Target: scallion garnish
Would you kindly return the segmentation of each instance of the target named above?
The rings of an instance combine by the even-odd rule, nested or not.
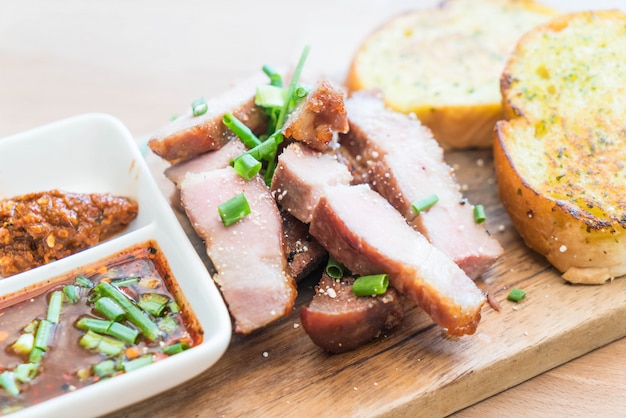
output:
[[[329,257],[325,270],[326,274],[330,277],[334,279],[341,279],[344,274],[345,268],[342,264],[337,261],[332,257]]]
[[[513,288],[509,293],[506,298],[511,301],[518,302],[522,300],[526,295],[525,291],[518,288]]]
[[[21,382],[27,383],[33,380],[37,375],[39,367],[38,364],[32,363],[22,363],[17,365],[14,369],[15,378]]]
[[[297,65],[295,69],[286,95],[287,99],[285,103],[280,112],[275,129],[280,130],[281,129],[293,104],[293,96],[298,84],[300,75],[305,62],[308,56],[310,50],[310,46],[306,45],[301,55]]]
[[[74,284],[81,287],[85,288],[89,288],[93,287],[93,282],[84,276],[80,275],[75,278]]]
[[[98,345],[97,350],[101,353],[110,356],[115,356],[121,353],[125,348],[125,342],[106,336],[102,336],[100,343]]]
[[[153,355],[149,354],[124,363],[123,366],[125,372],[129,372],[135,370],[153,363]]]
[[[83,334],[79,340],[79,345],[87,349],[96,349],[99,345],[102,340],[102,336],[90,330]]]
[[[170,355],[177,354],[190,348],[190,346],[186,343],[179,342],[165,347],[162,350],[164,354]]]
[[[218,212],[224,226],[228,226],[242,219],[251,213],[250,206],[243,192],[224,202],[218,206]]]
[[[261,162],[255,159],[252,155],[244,153],[240,156],[234,160],[234,168],[237,173],[242,177],[247,180],[249,180],[257,174],[260,170],[262,166]]]
[[[0,374],[0,386],[4,388],[11,396],[17,397],[20,392],[18,385],[17,387],[15,376],[13,372],[9,371],[5,371]]]
[[[387,274],[378,274],[376,275],[371,275],[358,277],[354,282],[352,286],[352,290],[355,295],[360,296],[368,296],[384,294],[386,292],[389,282]]]
[[[111,284],[119,288],[122,287],[126,287],[139,283],[140,278],[136,277],[126,277],[128,278],[119,279],[112,281]]]
[[[69,302],[73,304],[77,303],[80,299],[80,288],[76,285],[74,285],[70,284],[63,287],[63,293],[65,297],[68,301]]]
[[[35,363],[37,364],[41,362],[43,358],[45,352],[41,349],[34,346],[29,355],[28,361],[31,363]]]
[[[47,313],[47,320],[51,323],[58,324],[60,318],[61,308],[63,300],[63,295],[62,291],[57,290],[52,292],[50,296],[48,308]]]
[[[271,85],[277,87],[283,87],[282,76],[268,65],[264,65],[262,68],[263,72],[269,77]]]
[[[35,333],[34,347],[41,350],[45,352],[47,348],[51,329],[53,324],[47,320],[41,320],[38,327],[36,334]]]
[[[34,342],[35,338],[33,333],[24,333],[20,334],[16,341],[11,345],[11,350],[20,355],[25,355],[29,354],[32,350],[34,346]]]
[[[437,203],[439,199],[437,195],[433,193],[415,201],[412,204],[412,208],[415,213],[419,214],[425,211]]]
[[[112,321],[120,321],[124,319],[126,315],[126,313],[122,307],[116,302],[112,299],[104,296],[97,299],[94,307],[96,311]]]
[[[140,308],[156,317],[162,316],[169,301],[168,297],[160,294],[154,293],[143,293],[137,302]]]
[[[249,148],[253,148],[261,144],[261,142],[253,132],[246,125],[233,115],[230,113],[226,113],[223,117],[222,121],[232,132],[236,134],[243,143]]]
[[[118,289],[106,282],[101,282],[93,289],[98,295],[109,297],[119,304],[126,313],[127,319],[137,327],[146,338],[153,341],[157,339],[160,335],[160,332],[156,324],[137,306],[123,293]]]
[[[92,368],[95,374],[100,377],[109,376],[115,373],[116,370],[115,367],[116,366],[115,361],[111,359],[108,359],[103,361],[92,366]]]
[[[167,334],[170,334],[174,332],[178,327],[178,325],[176,321],[170,316],[165,316],[158,322],[158,326],[160,330]]]
[[[476,223],[481,223],[485,221],[486,220],[486,216],[484,208],[484,206],[479,204],[480,205],[475,205],[473,211],[474,219]]]
[[[193,101],[191,107],[192,105],[192,110],[193,116],[199,116],[205,114],[208,110],[208,105],[205,99],[204,98],[200,98]]]
[[[255,105],[266,108],[274,108],[276,107],[281,108],[285,103],[285,91],[282,87],[278,87],[273,85],[259,85],[256,90],[255,99]]]

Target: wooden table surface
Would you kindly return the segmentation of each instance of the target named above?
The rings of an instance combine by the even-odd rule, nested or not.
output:
[[[332,77],[341,77],[359,40],[388,17],[418,5],[431,6],[434,1],[338,1],[322,0],[304,5],[286,1],[247,2],[240,0],[225,2],[173,1],[129,2],[125,1],[89,2],[75,0],[2,2],[0,17],[0,137],[15,133],[73,115],[91,112],[107,112],[120,119],[137,138],[141,139],[198,96],[209,96],[222,90],[229,81],[248,75],[264,64],[288,64],[294,61],[305,43],[313,46],[308,68],[325,72]],[[455,416],[622,416],[626,408],[626,339],[620,339],[461,411]],[[625,7],[622,1],[568,1],[546,0],[545,3],[567,10],[590,8]]]

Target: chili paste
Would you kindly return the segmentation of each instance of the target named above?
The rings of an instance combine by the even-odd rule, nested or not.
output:
[[[131,199],[109,194],[97,194],[68,193],[58,190],[32,193],[8,199],[0,200],[0,276],[7,277],[62,258],[97,244],[124,229],[138,215],[138,203]]]

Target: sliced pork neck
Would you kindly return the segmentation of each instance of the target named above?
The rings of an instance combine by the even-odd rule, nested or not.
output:
[[[400,323],[404,315],[403,296],[390,286],[384,295],[358,297],[352,291],[353,277],[345,277],[340,280],[335,280],[324,273],[316,289],[316,293],[308,306],[303,306],[301,310],[302,325],[306,332],[314,343],[329,352],[338,353],[349,351],[357,348],[378,336],[383,332],[392,329]]]
[[[278,162],[271,185],[271,190],[281,208],[304,223],[310,223],[313,211],[320,198],[324,193],[326,188],[341,184],[350,184],[352,177],[347,168],[338,161],[334,155],[315,151],[304,145],[297,143],[292,143],[279,155]]]
[[[325,150],[335,134],[347,132],[349,127],[344,106],[344,93],[335,87],[328,81],[322,80],[309,92],[307,96],[292,112],[285,123],[283,130],[285,137],[304,142],[312,148],[320,151]]]
[[[247,148],[237,137],[228,142],[220,149],[213,151],[204,153],[193,158],[173,165],[165,169],[164,175],[178,187],[187,173],[200,173],[217,169],[224,168],[229,165],[231,160],[236,157],[245,152]]]
[[[199,236],[205,241],[207,253],[217,272],[214,277],[234,319],[236,332],[246,334],[264,326],[281,317],[291,313],[297,293],[294,280],[286,272],[286,262],[283,250],[283,237],[281,217],[275,202],[263,180],[258,176],[249,181],[243,179],[229,166],[222,169],[196,174],[188,174],[180,185],[182,202],[188,217]],[[225,228],[218,214],[218,205],[240,193],[244,193],[251,207],[251,215]]]
[[[231,113],[251,129],[257,131],[265,126],[265,116],[263,110],[253,103],[257,85],[268,83],[267,77],[263,73],[259,73],[241,82],[219,96],[206,100],[207,106],[207,112],[198,116],[194,116],[190,105],[186,112],[153,134],[147,144],[153,152],[169,162],[174,163],[189,159],[205,152],[221,148],[232,139],[236,137],[222,122],[224,114]]]
[[[492,265],[502,253],[501,245],[490,236],[484,226],[476,223],[473,216],[473,206],[463,198],[451,168],[444,161],[442,149],[433,137],[430,131],[414,118],[385,108],[383,101],[371,92],[358,92],[345,102],[351,128],[349,133],[341,138],[341,143],[367,171],[367,176],[372,187],[387,199],[407,220],[417,230],[424,234],[432,244],[450,257],[472,278],[476,278]],[[412,208],[412,202],[435,193],[440,201],[418,216]]]
[[[309,231],[327,250],[329,254],[354,273],[360,275],[387,273],[392,286],[419,305],[434,321],[453,335],[473,334],[480,319],[480,311],[485,299],[482,292],[460,267],[441,251],[429,243],[424,236],[410,227],[405,220],[386,200],[366,184],[353,186],[337,186],[327,189],[314,211]]]

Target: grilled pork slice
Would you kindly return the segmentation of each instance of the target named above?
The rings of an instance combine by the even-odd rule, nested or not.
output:
[[[243,81],[221,95],[206,100],[207,108],[206,113],[198,116],[194,116],[191,108],[186,112],[153,134],[147,144],[153,152],[168,161],[174,163],[189,159],[205,152],[221,148],[232,139],[236,137],[222,122],[224,114],[230,112],[252,130],[257,131],[265,126],[265,118],[263,110],[254,104],[256,86],[267,83],[267,78],[260,72]]]
[[[441,251],[429,243],[427,239],[408,225],[405,220],[386,200],[367,185],[330,187],[315,208],[309,232],[326,248],[330,255],[343,264],[352,272],[359,275],[388,273],[391,285],[420,306],[434,321],[453,335],[473,334],[480,319],[480,311],[486,297],[470,278],[450,259]]]
[[[285,137],[304,142],[312,148],[322,151],[326,149],[336,132],[346,133],[348,129],[348,123],[344,106],[344,93],[336,88],[328,81],[322,80],[316,86],[294,110],[288,118],[283,128]]]
[[[281,210],[283,233],[284,250],[287,261],[287,273],[298,282],[304,278],[316,268],[324,259],[327,255],[326,251],[309,233],[308,226],[297,219],[285,211]]]
[[[315,344],[330,352],[337,353],[345,352],[355,349],[377,337],[383,332],[392,329],[400,323],[404,315],[402,295],[390,286],[385,294],[376,296],[358,297],[352,291],[353,277],[345,277],[338,282],[324,273],[316,288],[316,292],[308,306],[303,306],[301,310],[301,319],[303,328]]]
[[[340,184],[350,184],[352,177],[346,167],[337,161],[334,155],[315,151],[300,143],[292,143],[279,155],[278,162],[271,185],[271,189],[279,205],[289,213],[304,223],[310,223],[313,211],[326,188]]]
[[[358,157],[368,171],[368,179],[373,188],[386,198],[407,220],[417,230],[426,236],[432,244],[450,257],[472,278],[476,278],[491,266],[502,253],[502,249],[498,241],[489,235],[483,224],[477,224],[474,219],[473,208],[462,196],[452,170],[444,161],[442,149],[427,128],[414,118],[385,108],[384,102],[372,92],[356,92],[346,103],[350,124],[350,132],[340,140],[343,146]],[[418,215],[412,208],[412,203],[431,194],[436,194],[439,200],[436,204]]]
[[[222,169],[196,174],[188,174],[181,184],[181,200],[190,221],[198,235],[205,241],[207,253],[217,272],[214,277],[234,319],[236,332],[246,334],[258,329],[283,316],[290,314],[297,294],[294,281],[286,272],[286,262],[283,250],[283,238],[282,223],[277,206],[266,185],[258,176],[249,181],[243,179],[229,166]],[[226,228],[218,215],[218,205],[240,193],[245,193],[252,213]]]
[[[595,11],[564,15],[531,31],[521,39],[502,75],[502,92],[505,114],[509,120],[497,123],[494,158],[500,198],[515,227],[528,246],[544,256],[569,282],[599,284],[626,274],[626,167],[626,67],[624,57],[626,46],[626,13],[618,11]]]
[[[202,154],[190,159],[170,166],[164,170],[165,176],[177,186],[182,182],[187,173],[199,173],[213,170],[223,168],[229,165],[231,160],[246,151],[245,145],[237,138],[228,142],[220,149]]]

